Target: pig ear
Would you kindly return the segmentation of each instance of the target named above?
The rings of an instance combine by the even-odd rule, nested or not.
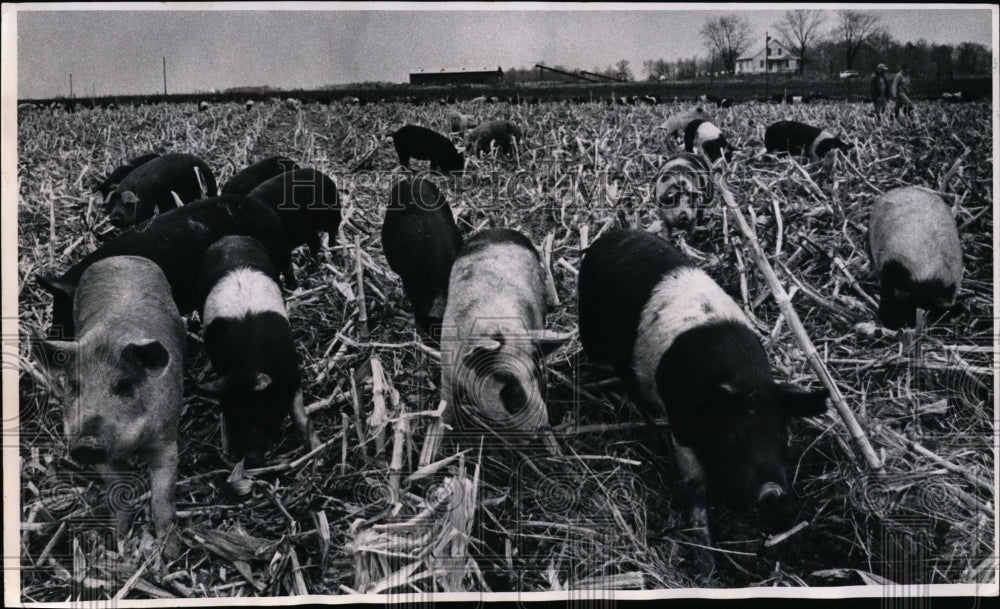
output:
[[[78,344],[73,341],[43,340],[39,340],[34,343],[34,354],[36,359],[43,367],[47,371],[52,372],[70,367],[76,360],[78,352]]]
[[[792,417],[810,417],[822,415],[827,411],[826,400],[829,396],[829,391],[825,388],[820,390],[808,391],[794,385],[784,384],[776,384],[776,392],[779,403],[787,416]]]
[[[722,395],[730,397],[734,397],[738,395],[739,391],[737,387],[731,383],[727,382],[723,382],[717,387],[719,391]]]
[[[36,281],[40,287],[53,294],[62,294],[71,298],[75,290],[75,285],[71,282],[62,278],[47,274],[36,277]]]
[[[163,373],[170,360],[170,354],[160,341],[153,339],[146,339],[128,344],[123,348],[121,356],[124,360],[131,362],[139,366],[152,376],[158,376]]]
[[[255,392],[260,392],[266,390],[272,384],[272,380],[270,376],[263,372],[258,372],[255,378],[253,390]]]
[[[130,191],[125,191],[121,193],[121,200],[123,204],[129,205],[133,205],[138,204],[140,200],[134,192]]]

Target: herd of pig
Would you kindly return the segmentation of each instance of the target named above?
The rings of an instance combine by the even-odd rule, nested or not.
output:
[[[305,413],[295,345],[280,285],[296,287],[290,250],[304,243],[316,257],[325,231],[333,244],[342,218],[337,186],[328,176],[283,157],[266,158],[237,173],[218,192],[211,168],[193,155],[176,153],[141,156],[116,169],[94,189],[104,197],[110,222],[124,230],[58,276],[40,275],[36,281],[53,295],[52,327],[38,354],[62,400],[69,457],[114,478],[134,455],[144,456],[150,467],[152,514],[158,534],[165,536],[175,520],[174,497],[178,456],[177,443],[187,339],[183,317],[197,310],[213,378],[199,389],[219,398],[226,449],[252,466],[261,463],[290,413],[306,447],[320,444]],[[578,334],[587,357],[612,365],[647,422],[666,414],[690,524],[709,545],[706,501],[719,501],[754,513],[762,529],[777,531],[792,524],[800,511],[785,473],[788,418],[819,416],[826,411],[827,390],[807,390],[774,380],[765,350],[740,306],[704,272],[664,239],[644,231],[612,229],[599,236],[583,253],[578,278]],[[380,238],[387,263],[400,278],[423,338],[441,349],[442,423],[451,431],[497,430],[540,431],[548,426],[544,357],[568,338],[546,330],[547,295],[540,255],[528,237],[511,229],[485,229],[463,238],[445,198],[433,181],[407,174],[390,191]],[[936,312],[953,306],[963,273],[960,240],[948,206],[936,195],[914,186],[887,191],[872,203],[868,237],[869,256],[881,289],[880,317],[887,327],[913,325],[917,308]],[[671,136],[683,134],[686,152],[668,158],[651,191],[668,228],[699,221],[698,213],[714,196],[712,169],[730,156],[732,147],[701,108],[669,118],[664,127]],[[446,135],[409,124],[392,134],[401,165],[408,167],[411,158],[430,161],[431,169],[452,175],[464,170],[464,158]],[[766,129],[766,150],[818,159],[831,150],[852,148],[826,130],[784,120]],[[476,128],[475,151],[511,153],[524,142],[520,127],[496,120]],[[174,537],[165,546],[171,555],[179,549]],[[453,122],[455,132],[466,128],[461,118]]]

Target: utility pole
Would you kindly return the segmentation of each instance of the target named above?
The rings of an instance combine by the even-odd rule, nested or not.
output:
[[[69,75],[70,95],[69,94],[70,99],[72,99],[74,94],[73,93],[73,76],[71,72]]]
[[[166,70],[166,66],[165,55],[162,59],[163,63],[163,84],[164,96],[167,97],[167,83]]]
[[[710,84],[714,85],[714,71],[715,65],[714,63],[715,59],[715,55],[714,48],[712,48],[711,53],[710,77]]]
[[[770,99],[769,88],[769,45],[770,37],[768,32],[765,32],[765,53],[764,51],[765,58],[764,62],[765,74],[766,98]]]

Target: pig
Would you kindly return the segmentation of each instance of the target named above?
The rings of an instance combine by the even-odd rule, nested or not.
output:
[[[714,199],[714,186],[711,167],[701,155],[681,153],[669,157],[662,167],[654,185],[654,199],[659,208],[662,221],[668,230],[689,225],[701,217],[703,209],[711,204]]]
[[[596,240],[583,255],[578,282],[578,313],[580,338],[587,357],[612,364],[630,397],[650,424],[655,416],[666,413],[690,523],[705,546],[710,543],[706,506],[707,499],[737,508],[752,509],[760,527],[777,532],[794,524],[799,512],[786,473],[788,437],[786,423],[789,418],[819,416],[826,411],[827,390],[809,391],[774,381],[764,349],[740,307],[711,278],[660,237],[638,230],[611,230]]]
[[[210,106],[210,104],[206,101],[201,101],[199,104],[199,111],[202,112],[209,110]]]
[[[397,182],[392,189],[382,228],[381,236],[383,249],[390,268],[400,276],[407,296],[413,308],[417,324],[436,344],[440,338],[440,329],[446,305],[450,271],[462,243],[451,209],[439,189],[430,181],[418,178],[412,181],[404,180]]]
[[[872,269],[878,279],[880,288],[879,317],[884,325],[891,329],[915,325],[916,308],[928,310],[935,319],[954,308],[964,273],[961,242],[955,221],[948,206],[938,195],[914,186],[894,188],[878,197],[872,206],[867,237],[867,247]]]
[[[277,214],[283,225],[288,247],[293,248],[306,243],[314,260],[318,259],[321,248],[320,232],[327,232],[331,247],[335,242],[342,216],[337,188],[333,180],[315,169],[295,169],[270,178],[252,190],[248,196],[269,205]],[[294,277],[290,259],[286,271],[286,277]]]
[[[462,172],[466,160],[447,137],[430,129],[414,125],[407,125],[394,132],[391,136],[402,166],[408,168],[410,159],[429,160],[431,171],[440,171],[448,173]]]
[[[107,206],[111,224],[117,227],[125,227],[139,224],[154,216],[154,209],[162,213],[177,207],[174,195],[184,204],[203,198],[202,183],[204,183],[207,196],[214,197],[217,191],[214,175],[204,161],[192,155],[180,153],[170,153],[151,160],[131,171],[108,197]]]
[[[102,181],[93,188],[92,192],[101,194],[102,199],[107,199],[108,195],[115,190],[124,178],[136,168],[160,156],[158,153],[148,153],[132,159],[128,160],[122,165],[117,167],[101,180]]]
[[[544,396],[546,386],[544,356],[560,343],[558,337],[545,331],[546,300],[539,255],[529,239],[517,231],[506,229],[486,229],[466,239],[451,269],[441,336],[441,394],[447,405],[442,414],[442,421],[456,431],[474,433],[483,430],[531,435],[548,426],[548,414]]]
[[[688,124],[693,121],[699,119],[711,122],[713,121],[713,116],[702,107],[699,106],[694,109],[680,112],[670,116],[659,128],[666,130],[667,138],[674,141],[678,137],[683,135]]]
[[[718,127],[713,123],[703,119],[695,119],[687,124],[684,131],[685,151],[692,154],[696,148],[713,163],[724,156],[727,162],[731,161],[733,147],[727,140]]]
[[[768,153],[785,153],[802,157],[807,157],[814,162],[821,160],[831,149],[838,149],[845,153],[854,148],[853,144],[846,143],[828,131],[795,121],[779,121],[768,126],[765,132],[765,147]]]
[[[189,314],[200,305],[193,275],[200,266],[202,257],[209,246],[221,237],[230,234],[252,236],[264,243],[278,268],[288,264],[289,252],[281,222],[276,213],[266,205],[245,197],[228,195],[195,202],[155,217],[144,224],[129,230],[102,245],[59,276],[44,274],[37,277],[38,285],[53,294],[52,327],[49,334],[70,338],[74,335],[73,295],[82,273],[93,263],[112,256],[133,255],[148,258],[161,267],[171,287],[176,304],[182,314]],[[294,278],[286,278],[286,283],[294,282]]]
[[[252,467],[261,464],[265,453],[277,438],[285,416],[291,413],[308,449],[318,446],[304,409],[296,349],[282,296],[277,281],[278,276],[267,248],[259,241],[251,237],[230,235],[221,238],[206,250],[198,277],[199,291],[204,297],[201,313],[205,346],[216,380],[201,386],[204,392],[218,396],[221,404],[230,449]]]
[[[163,271],[149,259],[135,256],[112,256],[93,263],[82,273],[73,297],[75,323],[80,333],[76,341],[39,341],[40,357],[63,401],[64,429],[70,457],[78,463],[95,466],[109,484],[129,472],[129,459],[138,455],[146,460],[150,473],[151,514],[158,538],[166,538],[165,555],[169,560],[180,551],[179,537],[168,534],[175,520],[175,490],[178,462],[178,425],[182,407],[186,332]],[[119,535],[127,534],[132,514],[110,502]]]
[[[272,156],[263,159],[245,168],[237,173],[223,186],[220,194],[227,195],[247,195],[255,188],[267,180],[271,178],[299,168],[295,161],[287,157],[281,156]]]
[[[481,124],[467,134],[467,141],[474,146],[476,155],[483,153],[488,154],[494,144],[507,156],[511,155],[513,151],[512,144],[520,145],[523,135],[522,129],[516,124],[510,121],[498,120],[493,120]]]

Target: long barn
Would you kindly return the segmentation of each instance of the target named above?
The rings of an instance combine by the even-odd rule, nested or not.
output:
[[[499,67],[493,69],[486,67],[462,68],[423,69],[418,72],[410,73],[410,84],[417,85],[479,84],[501,84],[503,77],[503,70]]]

